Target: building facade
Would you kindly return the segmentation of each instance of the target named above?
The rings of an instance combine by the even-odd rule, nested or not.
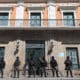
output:
[[[18,57],[19,55],[21,63],[21,67],[20,68],[22,69],[25,63],[30,56],[33,56],[35,63],[37,66],[39,57],[44,56],[49,64],[50,61],[51,56],[54,56],[56,59],[58,63],[59,70],[63,72],[63,75],[65,71],[64,68],[64,62],[66,58],[66,56],[70,56],[70,60],[71,58],[73,65],[73,67],[74,75],[78,69],[79,71],[80,59],[80,0],[40,0],[0,0],[0,57],[2,57],[3,56],[6,62],[6,66],[5,71],[7,73],[9,73],[12,68],[13,64],[17,55]],[[50,49],[52,51],[49,53]],[[47,67],[50,68],[50,66]]]

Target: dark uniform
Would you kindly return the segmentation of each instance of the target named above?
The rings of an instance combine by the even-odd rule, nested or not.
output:
[[[0,68],[1,78],[3,78],[4,70],[5,66],[5,62],[3,58],[1,58],[0,63]]]
[[[58,78],[58,71],[57,66],[58,66],[57,62],[54,58],[54,56],[52,56],[50,63],[51,69],[52,67],[52,73],[54,78],[54,74],[56,71],[56,75]]]
[[[42,78],[43,75],[43,73],[46,78],[46,72],[47,62],[44,57],[40,59],[40,74]]]
[[[19,74],[20,74],[19,70],[20,62],[19,57],[16,57],[16,59],[14,63],[14,79],[17,75],[17,78],[19,78]]]
[[[28,59],[28,76],[29,78],[32,74],[35,78],[35,73],[36,75],[35,71],[36,73],[35,68],[34,62],[32,57],[31,59]]]
[[[65,69],[67,72],[67,78],[69,75],[69,71],[72,78],[72,62],[69,58],[69,56],[67,56],[67,58],[64,63],[65,65]]]
[[[23,67],[23,74],[25,77],[26,73],[26,67],[27,63],[25,63]]]

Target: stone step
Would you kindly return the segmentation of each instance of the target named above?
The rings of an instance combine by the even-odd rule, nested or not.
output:
[[[67,78],[63,77],[57,78],[48,78],[50,77],[46,78],[45,77],[41,78],[29,78],[25,77],[15,78],[6,77],[8,78],[6,78],[1,79],[0,77],[0,80],[80,80],[80,76],[79,78],[73,78],[75,77],[71,78]]]

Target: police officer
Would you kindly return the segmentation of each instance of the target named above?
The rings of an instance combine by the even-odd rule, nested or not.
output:
[[[20,71],[19,73],[20,69],[19,71],[20,62],[19,57],[16,57],[16,59],[14,63],[14,78],[17,76],[18,79],[19,77]]]
[[[0,61],[0,66],[1,78],[3,78],[4,70],[5,66],[5,62],[3,56]]]
[[[35,65],[33,59],[33,58],[32,56],[29,60],[28,58],[28,76],[29,78],[32,74],[35,78],[35,73],[36,75],[35,71],[36,73],[35,69]]]
[[[67,74],[67,78],[69,75],[69,71],[72,78],[73,77],[72,72],[72,62],[69,58],[69,56],[67,56],[67,58],[64,63],[65,65],[65,69]]]
[[[54,78],[54,74],[56,71],[56,75],[58,78],[58,71],[57,66],[58,66],[57,62],[54,58],[54,56],[52,56],[50,63],[51,69],[52,67],[52,73]]]
[[[26,69],[27,63],[26,61],[23,67],[23,74],[25,77],[26,73]]]
[[[44,55],[41,59],[40,57],[40,74],[42,78],[43,75],[43,73],[46,78],[46,73],[47,61],[46,62]]]

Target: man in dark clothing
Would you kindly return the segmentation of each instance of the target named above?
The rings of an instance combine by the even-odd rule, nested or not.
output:
[[[54,56],[52,56],[50,63],[51,69],[52,67],[52,73],[54,78],[54,74],[56,71],[56,75],[58,78],[58,71],[57,66],[58,66],[57,62],[54,58]]]
[[[46,62],[45,57],[41,57],[43,58],[40,58],[40,74],[42,78],[43,75],[43,73],[46,78],[46,73],[47,61]]]
[[[19,78],[19,74],[20,74],[19,70],[20,62],[19,57],[16,57],[16,59],[14,63],[14,79],[17,75],[17,78]]]
[[[67,78],[69,75],[69,71],[72,78],[73,77],[72,74],[72,62],[69,58],[69,56],[67,56],[67,58],[64,63],[65,65],[65,69],[67,72]]]
[[[3,56],[0,61],[0,66],[1,78],[3,78],[4,70],[5,66],[5,62]]]
[[[26,61],[23,67],[23,74],[25,77],[26,73],[26,69],[27,63]]]
[[[34,78],[35,77],[35,73],[36,75],[35,71],[36,73],[35,68],[34,62],[32,57],[31,59],[28,59],[28,77],[30,77],[33,73]]]

